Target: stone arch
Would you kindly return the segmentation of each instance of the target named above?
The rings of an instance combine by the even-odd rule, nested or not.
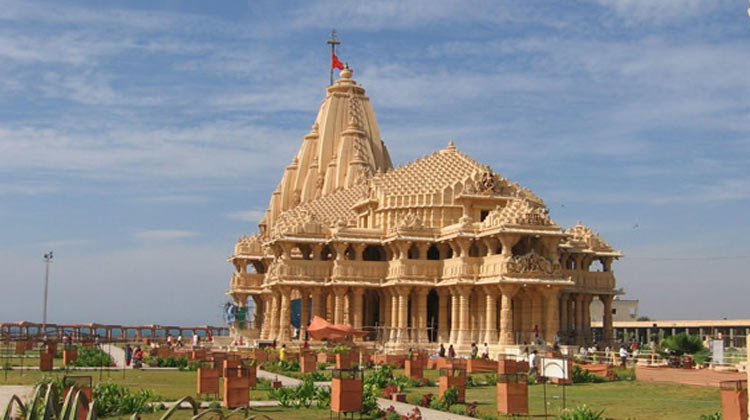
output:
[[[334,259],[335,255],[333,249],[329,245],[325,245],[321,251],[320,255],[320,259],[323,261],[328,261]]]

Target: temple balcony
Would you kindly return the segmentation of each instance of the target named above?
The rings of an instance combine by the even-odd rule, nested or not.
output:
[[[495,254],[483,258],[483,264],[480,265],[480,277],[484,278],[491,277],[499,277],[506,273],[505,272],[506,267],[507,257],[500,254]]]
[[[612,271],[606,272],[592,272],[577,270],[563,270],[563,275],[566,277],[570,277],[575,283],[577,288],[595,291],[610,291],[615,288],[616,284],[614,273]]]
[[[442,278],[443,280],[460,278],[467,279],[472,279],[477,278],[481,272],[482,260],[484,259],[480,257],[461,257],[457,258],[452,258],[443,260],[443,269]]]
[[[331,277],[333,263],[330,261],[286,259],[287,260],[279,260],[278,265],[278,270],[277,274],[279,279],[286,281],[322,282]]]
[[[405,259],[407,260],[396,260],[390,261],[388,268],[387,277],[394,280],[399,279],[432,280],[437,279],[442,275],[442,269],[443,261],[437,260]]]
[[[388,262],[384,261],[370,261],[336,260],[333,265],[333,277],[337,279],[349,281],[350,280],[356,280],[377,283],[385,277],[388,271]]]
[[[241,291],[250,290],[261,290],[265,274],[247,273],[238,273],[234,272],[232,277],[230,285],[232,290],[237,290]]]

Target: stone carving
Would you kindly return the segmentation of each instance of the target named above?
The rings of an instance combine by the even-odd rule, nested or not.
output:
[[[234,253],[236,255],[264,255],[262,241],[258,234],[254,234],[250,236],[244,235],[239,237],[235,246]]]
[[[577,225],[566,230],[565,233],[571,237],[567,240],[570,245],[578,248],[589,249],[600,252],[610,252],[614,249],[595,232],[587,226],[583,225],[581,221],[578,221]]]
[[[554,263],[545,257],[538,254],[532,250],[532,251],[524,255],[518,256],[513,256],[506,264],[506,272],[517,274],[527,274],[540,273],[548,275],[559,275],[561,272],[561,267],[559,263]]]
[[[463,215],[459,218],[458,223],[461,228],[468,228],[472,226],[473,220],[470,216],[466,215]]]
[[[525,225],[548,226],[555,226],[554,222],[549,218],[548,211],[545,207],[536,205],[526,198],[519,198],[511,201],[504,207],[498,207],[494,210],[492,210],[482,223],[482,228],[487,228],[500,227],[504,225]]]
[[[299,190],[295,190],[293,194],[292,201],[294,206],[296,206],[300,204],[301,200],[301,193]]]

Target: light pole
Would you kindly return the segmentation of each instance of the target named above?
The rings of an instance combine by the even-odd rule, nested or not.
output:
[[[47,311],[47,304],[48,288],[49,274],[50,264],[53,257],[53,252],[51,251],[43,256],[45,263],[45,281],[44,286],[43,305],[43,309],[42,332],[46,338]]]

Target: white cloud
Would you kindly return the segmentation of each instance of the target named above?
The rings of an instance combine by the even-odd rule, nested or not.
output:
[[[261,220],[265,215],[265,210],[243,210],[229,213],[225,216],[229,219],[242,221],[249,222],[257,222]]]
[[[143,230],[132,234],[134,238],[143,241],[169,241],[183,239],[193,237],[198,235],[198,233],[193,231],[183,230],[156,229],[158,230]]]
[[[699,15],[706,16],[723,3],[729,2],[725,0],[594,0],[601,5],[610,8],[619,16],[625,19],[629,22],[642,22],[646,21],[656,23],[677,19],[682,19]],[[741,10],[738,7],[738,14]]]

